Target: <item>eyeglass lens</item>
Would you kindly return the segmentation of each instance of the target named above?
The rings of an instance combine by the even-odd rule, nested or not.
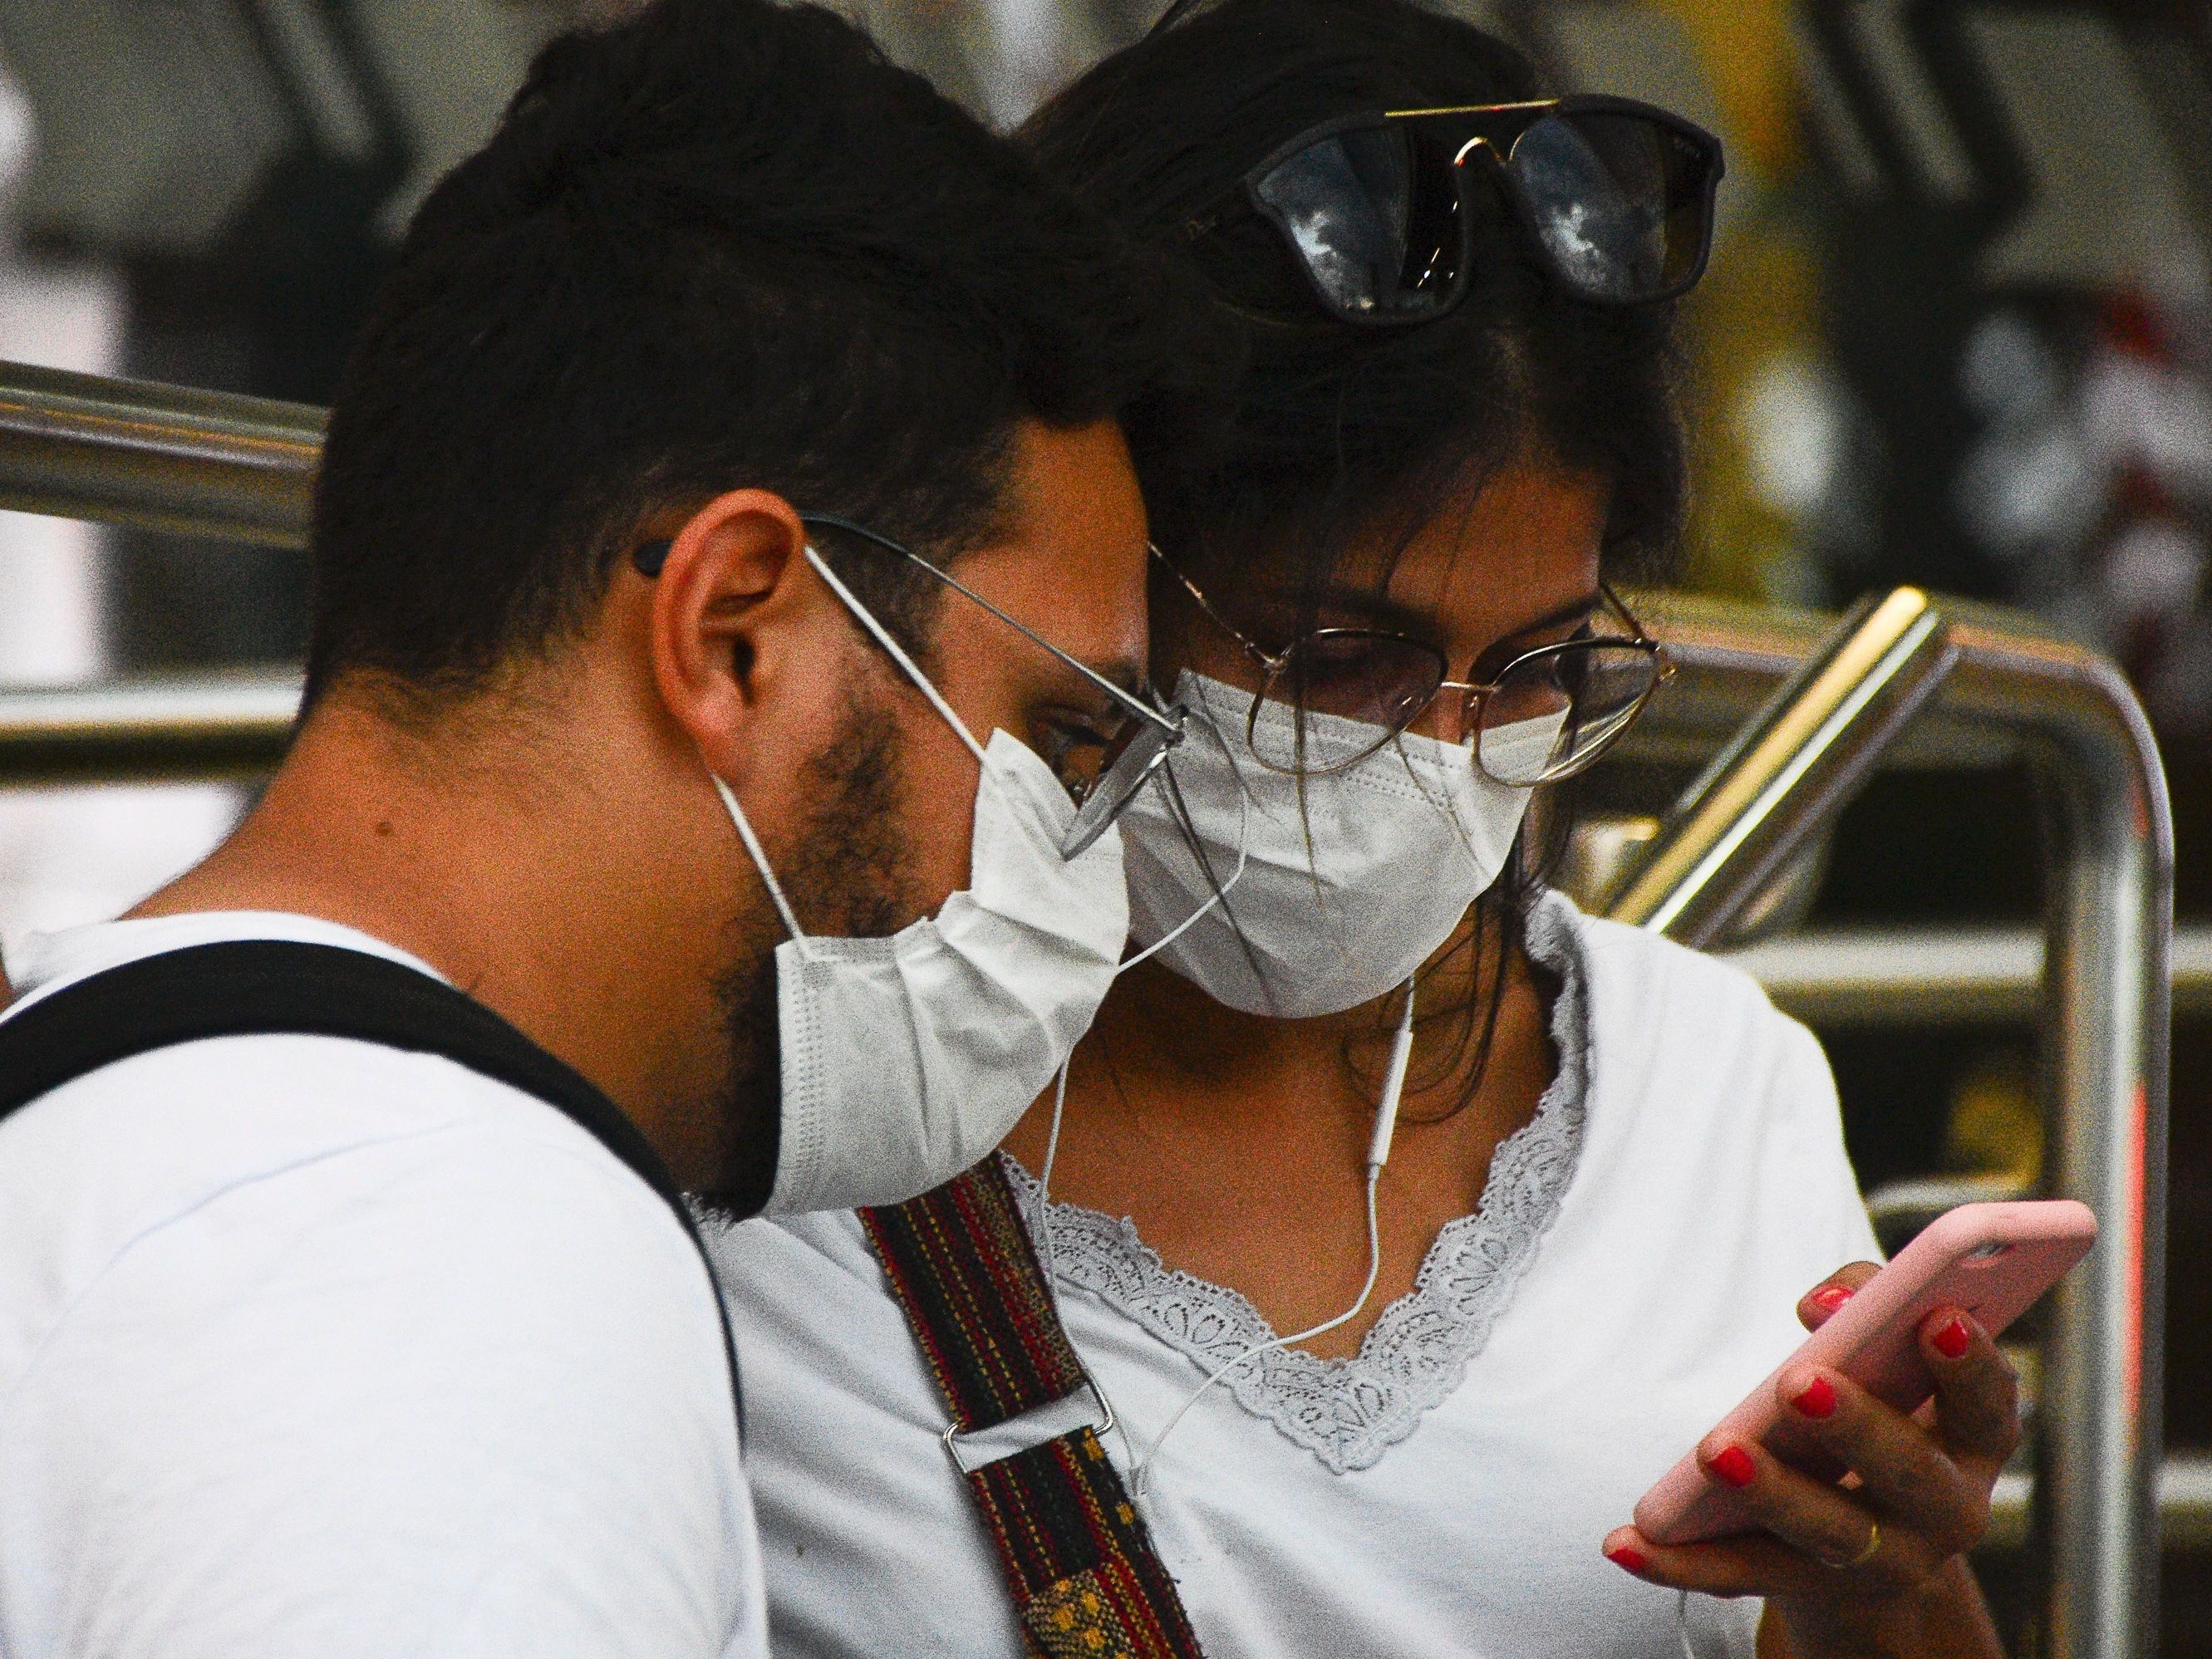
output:
[[[1176,738],[1153,724],[1130,716],[1109,744],[1073,750],[1054,768],[1059,779],[1079,805],[1062,839],[1060,851],[1065,860],[1077,857],[1101,836],[1172,751]],[[1179,706],[1168,713],[1179,731],[1187,714]]]
[[[1447,674],[1443,655],[1400,635],[1332,629],[1304,635],[1292,645],[1255,703],[1247,732],[1255,757],[1272,769],[1318,776],[1346,769],[1383,746],[1426,710]],[[1659,660],[1646,646],[1624,640],[1573,641],[1529,653],[1510,664],[1481,699],[1471,738],[1474,762],[1496,781],[1522,787],[1564,777],[1588,764],[1627,726],[1659,681]]]
[[[1532,125],[1512,146],[1508,167],[1525,195],[1534,230],[1569,285],[1594,299],[1626,302],[1662,294],[1686,281],[1694,270],[1705,242],[1705,176],[1710,159],[1687,137],[1647,118],[1632,114],[1582,112],[1547,117]]]
[[[1255,757],[1273,770],[1319,774],[1347,767],[1380,747],[1427,708],[1447,674],[1443,654],[1401,635],[1351,629],[1323,629],[1298,637],[1286,653],[1261,695],[1268,709],[1255,708],[1249,735]]]
[[[1469,137],[1464,118],[1423,117],[1318,139],[1268,171],[1253,189],[1288,233],[1319,292],[1342,313],[1380,320],[1417,321],[1443,310],[1458,290],[1465,251],[1457,160]],[[1685,285],[1696,270],[1708,239],[1707,188],[1712,158],[1687,135],[1643,114],[1579,112],[1541,117],[1512,142],[1506,164],[1525,199],[1532,230],[1571,289],[1595,300],[1625,302],[1656,297]]]
[[[1648,647],[1626,642],[1586,641],[1570,642],[1523,657],[1507,668],[1482,702],[1474,737],[1476,759],[1484,772],[1499,782],[1522,787],[1571,775],[1594,759],[1629,724],[1658,682],[1659,661]]]

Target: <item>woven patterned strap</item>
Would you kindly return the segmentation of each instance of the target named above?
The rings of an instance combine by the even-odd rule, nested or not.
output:
[[[860,1211],[861,1218],[960,1432],[990,1428],[1084,1389],[1086,1377],[1058,1318],[1004,1170],[995,1154],[959,1177],[907,1204]],[[1173,1583],[1094,1431],[1087,1426],[976,1468],[966,1476],[997,1547],[1033,1654],[1049,1659],[1200,1659],[1200,1650]]]

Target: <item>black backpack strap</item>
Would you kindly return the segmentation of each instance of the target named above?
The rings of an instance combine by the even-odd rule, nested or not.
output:
[[[486,1006],[420,970],[356,949],[284,941],[248,940],[202,945],[148,957],[95,974],[45,996],[0,1021],[0,1119],[64,1084],[124,1059],[199,1039],[243,1035],[312,1035],[349,1039],[441,1057],[540,1099],[575,1121],[661,1197],[708,1261],[695,1218],[662,1161],[629,1118],[593,1085]],[[708,1267],[740,1425],[744,1409],[727,1313]]]

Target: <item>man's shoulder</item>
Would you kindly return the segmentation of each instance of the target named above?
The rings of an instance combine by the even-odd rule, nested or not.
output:
[[[519,1651],[520,1631],[554,1651],[617,1651],[624,1639],[702,1655],[725,1645],[757,1592],[745,1582],[750,1526],[714,1291],[697,1253],[666,1204],[593,1139],[550,1107],[444,1060],[332,1038],[211,1039],[125,1061],[42,1098],[0,1136],[1,1452],[36,1450],[6,1501],[14,1536],[70,1563],[62,1587],[149,1583],[210,1629],[323,1631],[337,1615],[396,1619],[434,1644]],[[582,1637],[611,1612],[635,1629]]]
[[[348,1037],[295,1033],[258,1033],[199,1038],[152,1049],[104,1065],[46,1091],[0,1123],[0,1188],[20,1183],[32,1166],[55,1174],[58,1165],[85,1165],[113,1178],[135,1167],[169,1180],[188,1180],[187,1170],[202,1169],[231,1184],[283,1173],[358,1150],[420,1141],[426,1136],[472,1133],[480,1146],[520,1157],[531,1146],[623,1167],[591,1134],[549,1103],[443,1056]]]
[[[422,1291],[441,1261],[465,1255],[523,1284],[555,1256],[619,1261],[672,1289],[678,1303],[706,1296],[696,1252],[668,1206],[590,1134],[547,1103],[441,1057],[325,1036],[284,1035],[209,1038],[132,1056],[52,1090],[0,1125],[0,1260],[40,1264],[34,1273],[0,1272],[0,1371],[23,1366],[64,1319],[96,1315],[104,1295],[155,1296],[162,1283],[226,1279],[242,1299],[281,1284],[305,1290],[318,1265],[363,1305]],[[577,1316],[586,1316],[596,1274],[578,1291]],[[439,1294],[463,1295],[472,1277],[464,1274]]]
[[[413,1160],[522,1162],[544,1157],[574,1158],[643,1190],[598,1139],[555,1105],[449,1058],[372,1041],[294,1030],[191,1038],[107,1060],[30,1100],[0,1121],[0,1190],[34,1211],[76,1200],[82,1189],[138,1194],[137,1221],[150,1225],[217,1194],[259,1182],[342,1183],[350,1169],[390,1170]],[[0,1022],[0,1034],[108,973],[190,959],[203,947],[298,947],[376,975],[446,983],[426,963],[351,927],[286,912],[208,912],[89,926],[15,940],[8,957],[24,995]],[[323,991],[342,997],[349,981],[341,975]]]

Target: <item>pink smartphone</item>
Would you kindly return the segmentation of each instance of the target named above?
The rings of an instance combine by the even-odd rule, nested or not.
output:
[[[1791,1364],[1810,1361],[1840,1371],[1900,1411],[1914,1411],[1932,1395],[1934,1382],[1917,1345],[1919,1325],[1942,1306],[1963,1307],[1992,1337],[2004,1329],[2088,1252],[2098,1229],[2092,1211],[2075,1200],[1966,1203],[1932,1222],[1717,1425],[1738,1440],[1757,1440],[1777,1456],[1813,1472],[1839,1475],[1776,1396],[1775,1382]],[[1657,1543],[1688,1543],[1756,1529],[1740,1493],[1708,1478],[1692,1449],[1638,1500],[1632,1516],[1638,1530]]]

